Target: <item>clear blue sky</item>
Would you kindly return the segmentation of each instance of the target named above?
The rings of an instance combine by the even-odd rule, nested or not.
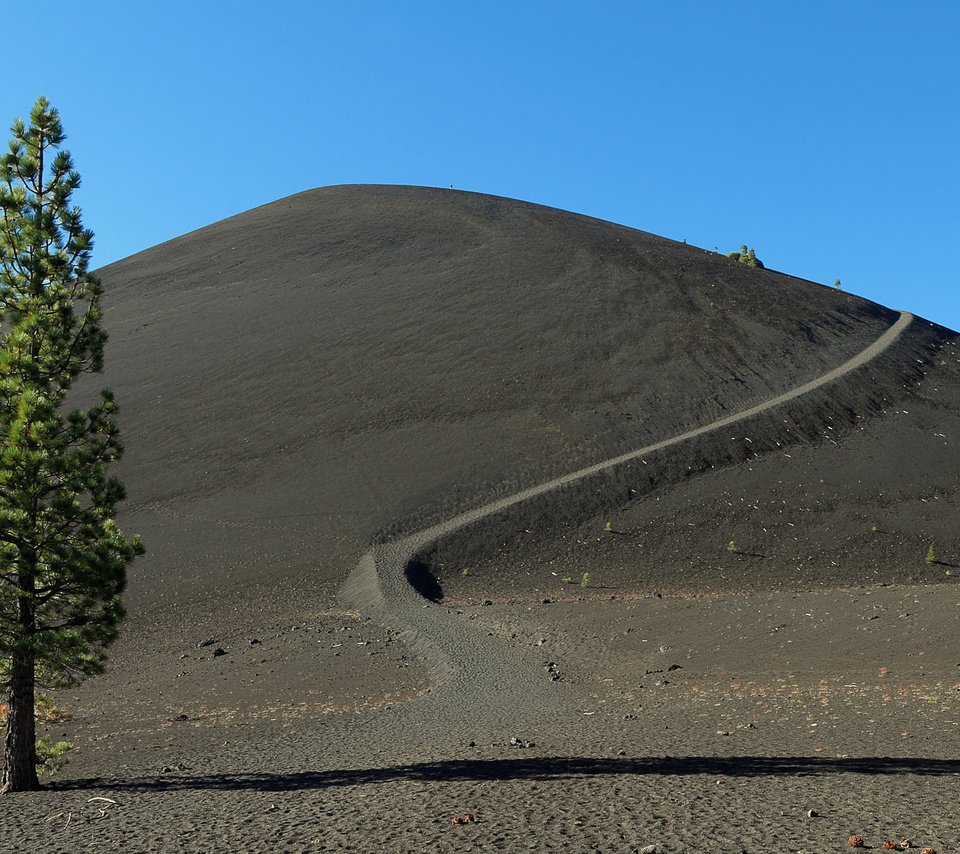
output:
[[[104,264],[211,222],[304,189],[338,183],[404,183],[467,189],[555,205],[725,252],[747,242],[770,267],[830,284],[839,276],[845,289],[960,329],[960,48],[960,3],[929,0],[922,3],[846,0],[792,2],[489,0],[303,2],[299,0],[168,0],[153,4],[53,0],[38,7],[45,20],[35,45],[30,22],[8,50],[18,54],[0,94],[0,123],[25,115],[42,92],[60,109],[84,186],[77,199],[97,237],[96,264]]]

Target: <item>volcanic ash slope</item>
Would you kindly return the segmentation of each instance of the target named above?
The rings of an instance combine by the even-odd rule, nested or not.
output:
[[[722,417],[801,384],[835,367],[871,344],[896,320],[897,313],[850,295],[766,270],[750,269],[708,252],[613,224],[526,203],[470,193],[409,187],[343,186],[305,192],[212,225],[102,269],[108,300],[107,381],[120,399],[127,454],[121,471],[130,492],[124,522],[143,534],[150,554],[131,573],[132,611],[201,599],[248,586],[333,591],[377,533],[413,530],[485,501]],[[902,391],[902,364],[864,379],[874,403]]]
[[[942,778],[956,774],[955,639],[960,408],[960,351],[955,333],[853,296],[610,223],[507,199],[444,190],[372,186],[312,190],[210,226],[105,268],[108,383],[118,395],[127,453],[120,472],[130,492],[121,523],[143,535],[149,553],[131,570],[127,620],[104,675],[59,699],[74,717],[49,723],[45,735],[77,745],[56,790],[17,798],[16,809],[0,810],[0,834],[26,851],[127,850],[644,850],[771,850],[832,850],[856,830],[877,846],[893,828],[946,851],[955,797]],[[437,598],[494,605],[452,609],[418,600],[403,582],[409,535],[566,474],[654,445],[659,449],[551,490],[425,544],[417,556]],[[387,606],[383,626],[336,595],[349,575],[370,566]],[[482,820],[462,828],[450,822],[469,810]],[[925,583],[839,590],[891,581]],[[428,671],[407,640],[436,665]]]

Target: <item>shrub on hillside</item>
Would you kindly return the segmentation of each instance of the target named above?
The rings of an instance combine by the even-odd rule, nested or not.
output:
[[[735,251],[727,253],[727,257],[749,266],[757,268],[764,268],[764,264],[758,259],[753,248],[749,248],[745,245],[741,245],[740,251]]]

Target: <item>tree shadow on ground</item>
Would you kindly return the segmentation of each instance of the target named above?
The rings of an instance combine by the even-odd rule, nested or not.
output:
[[[607,775],[691,776],[696,775],[743,777],[781,776],[819,776],[832,774],[943,776],[960,774],[960,760],[947,759],[872,757],[850,758],[794,757],[787,756],[675,757],[642,758],[545,757],[531,758],[446,760],[376,768],[276,773],[217,773],[205,774],[177,773],[163,776],[136,778],[90,778],[61,781],[51,788],[59,790],[105,789],[133,791],[204,790],[251,790],[264,791],[317,790],[336,787],[405,782],[433,782],[523,780],[546,781]]]

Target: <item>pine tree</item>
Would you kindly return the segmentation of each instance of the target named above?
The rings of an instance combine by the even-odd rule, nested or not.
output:
[[[727,257],[745,265],[762,269],[764,268],[764,264],[757,257],[754,249],[742,244],[739,252],[735,251],[727,253]]]
[[[0,156],[0,517],[0,681],[6,691],[8,705],[0,792],[38,789],[35,720],[36,686],[72,684],[102,669],[105,647],[115,639],[123,614],[121,598],[127,564],[143,550],[137,537],[126,538],[114,522],[116,505],[124,496],[122,485],[106,471],[122,452],[115,416],[118,406],[109,390],[102,391],[88,410],[66,410],[65,397],[80,374],[102,370],[105,335],[101,327],[101,283],[88,270],[93,234],[82,226],[80,210],[71,206],[71,195],[81,182],[68,153],[60,149],[64,136],[58,112],[42,97],[31,110],[29,124],[15,120],[8,153]]]

